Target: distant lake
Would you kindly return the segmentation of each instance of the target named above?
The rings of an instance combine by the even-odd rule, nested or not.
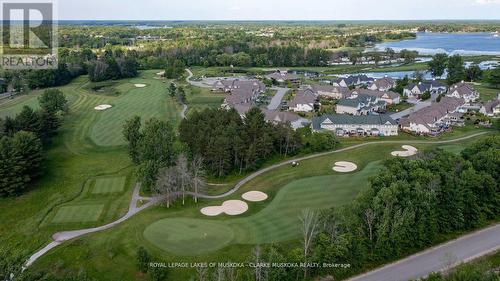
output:
[[[375,49],[382,50],[389,48],[399,51],[403,49],[414,50],[424,55],[430,55],[438,53],[442,53],[466,55],[500,55],[500,38],[498,33],[425,33],[417,33],[417,38],[412,40],[406,40],[391,42],[387,42],[375,45]]]

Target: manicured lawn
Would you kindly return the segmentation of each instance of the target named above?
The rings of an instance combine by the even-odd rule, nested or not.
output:
[[[61,207],[56,214],[52,220],[53,223],[62,223],[85,222],[93,222],[98,220],[103,210],[104,205],[100,204],[98,205],[89,205],[67,206]]]
[[[200,111],[206,108],[219,108],[223,102],[226,95],[222,93],[216,93],[212,92],[208,89],[204,89],[196,87],[190,86],[186,86],[187,97],[186,95],[188,105],[190,111],[196,111],[196,110]]]
[[[484,102],[490,101],[497,98],[497,95],[500,94],[500,89],[494,88],[491,87],[486,84],[482,83],[484,84],[475,84],[474,86],[476,89],[480,94],[480,100]]]
[[[215,221],[196,219],[178,219],[174,218],[161,220],[153,224],[144,231],[144,237],[159,248],[166,251],[180,256],[189,255],[197,255],[217,250],[229,244],[233,238],[233,233],[232,228],[224,224]]]
[[[120,177],[113,177],[99,178],[95,180],[95,183],[92,189],[92,194],[101,194],[114,193],[118,193],[123,191],[126,183],[126,179],[125,175]]]

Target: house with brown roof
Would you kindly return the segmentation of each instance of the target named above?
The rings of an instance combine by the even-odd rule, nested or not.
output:
[[[265,76],[267,79],[274,80],[279,83],[282,84],[293,83],[291,84],[299,85],[302,81],[300,76],[293,74],[291,74],[287,71],[281,71],[279,70],[271,74],[269,74]]]
[[[399,94],[391,91],[385,91],[366,89],[360,88],[356,88],[358,89],[353,89],[351,92],[351,98],[354,98],[360,95],[365,95],[373,97],[377,99],[377,101],[383,101],[387,104],[389,105],[394,104],[399,104],[401,100],[401,98]]]
[[[461,119],[460,108],[465,104],[465,100],[460,98],[450,97],[446,97],[441,98],[440,102],[436,102],[427,107],[421,109],[412,113],[406,118],[401,119],[400,125],[403,130],[418,134],[431,135],[435,135],[439,134],[445,130],[451,125],[459,123]]]
[[[389,77],[385,77],[383,78],[377,79],[368,86],[368,89],[373,90],[384,91],[388,91],[396,86],[396,82],[393,78]]]
[[[500,94],[498,94],[498,98],[495,100],[490,101],[486,103],[481,107],[480,112],[486,116],[491,117],[496,117],[500,116]]]
[[[262,93],[266,92],[266,87],[261,81],[254,79],[220,79],[214,83],[212,87],[212,91],[231,92],[236,89],[243,89],[255,91]]]
[[[318,96],[319,96],[331,99],[340,99],[345,98],[348,94],[349,96],[349,90],[347,87],[343,87],[324,84],[314,84],[308,87],[311,89]]]
[[[307,89],[303,90],[297,90],[293,100],[288,103],[289,109],[290,110],[296,112],[312,112],[314,109],[314,105],[318,102],[318,98],[316,94],[310,89]]]
[[[460,82],[451,86],[450,87],[446,96],[451,97],[460,98],[464,99],[467,104],[468,104],[478,99],[480,95],[478,91],[476,91],[473,85],[469,83]]]

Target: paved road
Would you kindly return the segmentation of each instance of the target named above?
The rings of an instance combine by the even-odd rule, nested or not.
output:
[[[129,210],[126,215],[114,222],[98,227],[87,229],[54,233],[52,237],[54,241],[32,255],[25,263],[25,268],[29,266],[39,258],[49,251],[63,242],[72,239],[91,233],[97,232],[111,228],[127,220],[138,213],[160,202],[162,198],[154,197],[156,198],[143,197],[139,196],[140,186],[138,183],[133,192],[129,206]],[[287,161],[264,168],[248,176],[236,184],[234,188],[223,194],[212,196],[199,193],[198,198],[211,199],[218,199],[227,197],[235,193],[244,185],[255,178],[271,170],[284,166],[289,165],[293,162],[298,162],[323,156],[347,151],[366,146],[380,144],[441,144],[457,142],[486,134],[488,132],[480,132],[472,135],[450,140],[440,141],[380,141],[364,143],[329,152],[320,153]],[[137,204],[140,200],[148,202],[137,208]],[[194,196],[193,192],[186,192],[186,195]]]
[[[207,84],[202,81],[194,81],[190,79],[193,77],[193,74],[191,70],[189,69],[185,69],[188,73],[188,77],[186,78],[186,82],[193,86],[203,88],[212,89],[212,85]]]
[[[438,246],[396,262],[371,272],[349,279],[349,281],[401,281],[414,280],[425,277],[431,273],[446,270],[464,262],[467,262],[476,258],[496,251],[500,249],[500,224],[484,229]]]
[[[390,117],[395,120],[400,119],[403,117],[407,116],[414,112],[431,105],[431,101],[423,101],[425,102],[419,101],[421,102],[417,102],[415,106],[412,107],[397,113],[391,115]]]
[[[276,90],[277,92],[270,102],[270,103],[268,106],[268,110],[277,110],[280,106],[283,98],[290,89],[286,88],[277,87],[273,87],[272,90]]]

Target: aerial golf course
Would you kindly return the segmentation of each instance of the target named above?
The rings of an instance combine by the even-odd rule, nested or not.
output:
[[[138,247],[144,247],[165,261],[179,261],[194,262],[202,260],[216,261],[245,260],[254,245],[295,241],[300,235],[299,215],[303,209],[327,209],[349,203],[367,186],[368,180],[381,169],[383,160],[396,157],[390,154],[401,150],[403,145],[410,145],[419,151],[439,147],[457,154],[467,145],[485,136],[481,135],[457,142],[437,144],[425,143],[460,138],[484,132],[478,129],[464,128],[439,138],[430,139],[402,136],[381,140],[399,142],[372,144],[300,161],[300,166],[284,165],[259,175],[225,198],[211,200],[203,199],[196,204],[189,198],[183,207],[180,201],[170,208],[155,206],[147,209],[111,229],[87,235],[64,243],[37,260],[33,268],[53,267],[57,270],[88,268],[90,274],[104,280],[130,280],[136,271],[134,258]],[[136,184],[133,166],[129,159],[122,134],[123,122],[136,114],[144,120],[153,117],[171,121],[175,127],[180,121],[182,106],[167,94],[170,81],[157,77],[155,71],[145,71],[138,78],[116,81],[101,87],[94,87],[84,76],[61,88],[70,103],[70,111],[59,134],[53,142],[46,157],[48,161],[47,174],[33,190],[17,198],[0,199],[0,242],[12,245],[29,253],[35,252],[51,241],[51,236],[56,232],[95,227],[117,220],[127,212],[132,192]],[[204,90],[196,89],[186,85],[189,110],[218,106],[222,98]],[[208,216],[199,211],[205,207],[222,205],[229,200],[243,201],[249,207],[239,215],[226,215]],[[35,92],[0,104],[0,116],[17,114],[24,105],[35,106],[39,92]],[[258,191],[267,195],[266,200],[255,202],[244,200],[243,193]],[[333,169],[338,161],[355,164],[355,171],[338,172]],[[223,194],[228,189],[212,185],[208,194]],[[174,269],[171,276],[188,277],[190,272]],[[100,105],[112,106],[100,111],[94,108]],[[342,149],[357,144],[343,142]],[[242,179],[246,175],[240,175],[235,181]]]

